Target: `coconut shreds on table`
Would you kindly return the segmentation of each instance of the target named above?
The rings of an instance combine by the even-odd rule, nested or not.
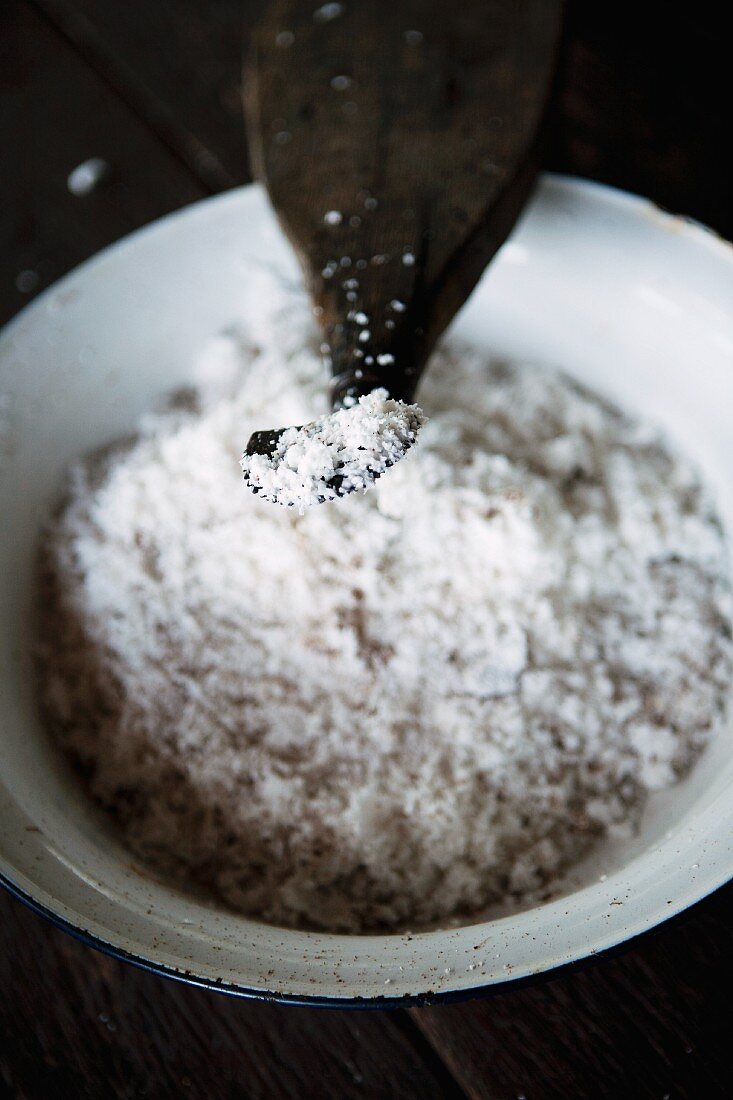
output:
[[[64,508],[49,527],[43,550],[40,662],[43,705],[52,731],[77,763],[90,794],[113,815],[129,847],[155,871],[207,889],[234,909],[280,924],[349,931],[424,927],[487,912],[497,902],[527,903],[561,886],[563,873],[602,838],[631,836],[649,793],[670,786],[686,773],[721,721],[731,680],[731,602],[723,535],[711,498],[694,468],[650,426],[627,416],[550,367],[494,361],[472,349],[449,343],[436,354],[420,390],[429,418],[415,447],[369,491],[306,512],[274,507],[243,489],[238,462],[244,440],[263,423],[307,423],[326,413],[323,369],[314,353],[306,298],[268,278],[234,331],[214,339],[197,358],[195,393],[144,419],[137,438],[73,467]]]
[[[313,505],[333,500],[354,491],[367,491],[378,477],[402,458],[415,439],[426,418],[418,406],[390,398],[386,390],[381,388],[360,397],[351,407],[343,408],[302,427],[292,427],[283,432],[271,454],[242,455],[240,463],[247,485],[264,499],[283,505],[294,506],[301,512]]]

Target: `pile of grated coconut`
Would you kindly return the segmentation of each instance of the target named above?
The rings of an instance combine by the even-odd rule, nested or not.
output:
[[[488,361],[478,352],[453,345],[438,353],[424,379],[420,400],[430,417],[415,448],[368,492],[305,513],[274,507],[243,489],[238,461],[244,440],[262,423],[305,423],[325,412],[323,369],[313,351],[306,300],[274,283],[256,296],[238,331],[214,340],[200,359],[194,396],[144,420],[138,438],[72,470],[67,503],[48,531],[43,558],[42,695],[51,728],[80,766],[91,794],[116,817],[131,848],[159,871],[205,886],[236,909],[274,922],[352,932],[444,922],[506,899],[540,896],[599,838],[632,832],[648,793],[671,785],[689,768],[718,725],[731,679],[730,600],[723,540],[714,508],[695,471],[646,425],[628,418],[553,369]]]
[[[255,493],[274,503],[297,507],[301,513],[313,505],[330,501],[354,491],[367,491],[379,476],[401,459],[414,441],[426,418],[418,406],[390,398],[386,390],[381,388],[360,397],[351,407],[340,409],[302,427],[292,427],[285,430],[271,453],[243,454],[240,463],[246,482]]]

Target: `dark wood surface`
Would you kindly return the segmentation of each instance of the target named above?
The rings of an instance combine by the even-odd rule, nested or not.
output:
[[[733,970],[733,890],[729,887],[612,958],[484,1001],[406,1011],[350,1013],[247,1003],[177,985],[116,962],[72,940],[7,896],[0,897],[0,1090],[31,1100],[50,1097],[466,1097],[504,1100],[585,1097],[733,1097],[733,1063],[727,995]],[[226,0],[126,0],[4,0],[0,10],[0,310],[4,320],[65,271],[114,239],[178,206],[250,177],[239,104],[241,47],[259,6]],[[568,8],[569,34],[548,165],[639,191],[733,236],[733,179],[724,154],[730,127],[729,66],[721,17],[712,3],[700,3],[679,22],[664,4],[574,0]],[[88,156],[102,156],[112,167],[107,181],[85,198],[72,196],[65,185],[68,172]]]

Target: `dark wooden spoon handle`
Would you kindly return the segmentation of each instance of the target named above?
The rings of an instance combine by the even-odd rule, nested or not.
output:
[[[317,8],[313,2],[278,0],[269,4],[253,38],[253,52],[245,72],[245,99],[253,164],[301,261],[331,358],[336,404],[348,389],[365,392],[382,383],[396,396],[410,400],[430,351],[510,231],[530,189],[536,169],[538,141],[553,76],[561,23],[561,0],[359,0]]]

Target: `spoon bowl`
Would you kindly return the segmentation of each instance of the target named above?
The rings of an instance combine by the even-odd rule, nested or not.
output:
[[[303,426],[253,433],[240,463],[246,483],[253,492],[275,503],[297,506],[301,511],[314,504],[336,499],[356,491],[366,491],[374,481],[404,456],[414,443],[425,418],[418,406],[390,399],[385,389],[376,389],[357,398],[347,398],[344,405],[327,416]]]

